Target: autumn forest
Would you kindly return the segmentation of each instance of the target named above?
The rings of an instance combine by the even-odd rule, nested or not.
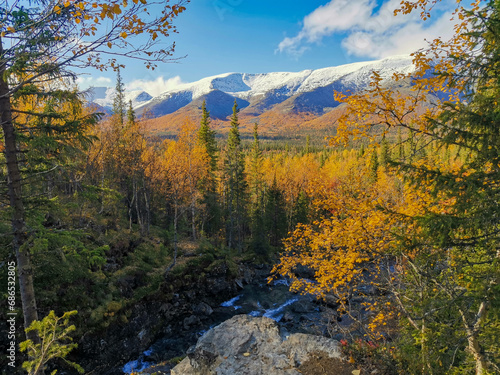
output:
[[[328,302],[337,309],[328,331],[331,337],[339,339],[346,362],[368,374],[500,374],[500,205],[500,1],[457,2],[454,17],[459,21],[450,40],[437,39],[413,54],[414,73],[394,73],[390,86],[373,70],[369,89],[350,93],[331,92],[338,104],[327,130],[296,126],[293,140],[275,137],[258,121],[242,130],[237,101],[225,121],[212,119],[204,101],[195,114],[180,120],[177,134],[167,137],[152,130],[152,119],[136,113],[131,102],[126,102],[122,75],[126,68],[126,58],[141,59],[150,70],[171,58],[175,45],[162,49],[157,41],[172,38],[175,19],[190,8],[186,1],[41,1],[0,5],[0,107],[2,120],[0,186],[1,349],[1,374],[106,373],[90,359],[109,349],[93,345],[134,326],[141,306],[161,305],[161,311],[180,309],[177,297],[210,284],[216,274],[234,286],[245,270],[268,269],[267,282],[284,279],[293,293],[312,295],[320,304]],[[112,113],[104,113],[88,103],[88,96],[74,84],[75,68],[112,69],[117,78]],[[438,1],[403,1],[394,16],[416,13],[424,20],[430,17]],[[236,295],[229,288],[213,298],[218,304]],[[113,365],[123,365],[131,358],[116,352]],[[339,325],[342,318],[351,322],[348,330]],[[115,45],[128,52],[110,52]],[[159,10],[153,17],[144,7]],[[136,337],[140,327],[128,334]]]

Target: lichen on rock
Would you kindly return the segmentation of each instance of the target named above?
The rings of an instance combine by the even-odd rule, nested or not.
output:
[[[298,333],[285,336],[275,321],[265,317],[254,317],[247,315],[238,315],[207,331],[198,341],[196,345],[190,348],[185,359],[172,370],[171,375],[235,375],[299,375],[298,367],[309,358],[310,354],[320,352],[331,358],[341,358],[339,343],[335,340],[319,336]]]

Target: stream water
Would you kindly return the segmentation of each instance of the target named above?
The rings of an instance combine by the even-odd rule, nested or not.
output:
[[[332,311],[326,307],[318,304],[313,296],[294,294],[289,291],[289,286],[286,280],[277,280],[271,285],[264,283],[259,284],[250,284],[245,286],[238,295],[214,308],[214,314],[215,321],[202,329],[195,332],[194,339],[191,345],[209,329],[238,314],[248,314],[255,317],[264,316],[279,322],[282,328],[290,332],[302,332],[320,334],[325,334],[327,325],[332,315]],[[168,359],[170,353],[170,358],[183,354],[186,348],[182,348],[181,338],[169,337],[164,337],[156,342],[136,359],[123,366],[123,373],[127,373],[144,371],[162,360]]]

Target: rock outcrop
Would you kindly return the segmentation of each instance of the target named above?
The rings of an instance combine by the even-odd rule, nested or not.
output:
[[[285,332],[281,331],[278,325],[274,320],[264,317],[252,317],[248,315],[238,315],[207,331],[198,341],[197,344],[188,350],[187,357],[172,370],[171,375],[235,375],[301,375],[297,368],[308,359],[311,354],[323,353],[331,358],[341,358],[339,343],[335,340],[329,339],[324,337],[298,333],[287,336]]]
[[[200,278],[193,276],[199,273],[195,268],[187,269],[182,276],[169,274],[165,282],[157,292],[130,307],[130,314],[127,318],[128,322],[124,323],[118,319],[107,328],[84,335],[78,342],[79,346],[73,353],[80,358],[79,363],[86,371],[101,375],[123,375],[123,366],[128,362],[137,362],[128,367],[135,369],[141,368],[140,362],[152,364],[165,361],[185,354],[187,349],[197,341],[200,331],[232,317],[236,312],[233,307],[227,308],[220,307],[221,302],[234,297],[240,289],[239,284],[262,283],[268,275],[268,269],[256,269],[240,266],[236,275],[231,275],[225,262],[220,262],[217,266],[205,272],[205,276]],[[136,287],[134,278],[124,279],[122,285],[123,289],[132,291]],[[145,355],[149,349],[153,349],[152,355]]]

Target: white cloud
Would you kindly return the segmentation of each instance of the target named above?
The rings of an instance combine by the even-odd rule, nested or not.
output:
[[[90,87],[110,86],[109,85],[113,82],[110,78],[102,76],[97,77],[89,76],[80,76],[75,80],[78,85],[80,89],[86,89]]]
[[[321,38],[334,32],[348,30],[354,27],[361,26],[370,15],[372,10],[375,6],[375,2],[371,0],[334,0],[320,7],[304,18],[304,24],[303,29],[299,35],[311,42],[319,41]]]
[[[407,15],[394,16],[393,11],[400,6],[400,0],[389,0],[385,2],[376,10],[377,3],[372,0],[332,0],[326,4],[318,8],[304,18],[302,30],[294,37],[285,37],[278,46],[278,51],[297,57],[304,53],[309,48],[311,43],[318,43],[325,37],[341,32],[348,34],[342,41],[342,46],[349,55],[379,58],[393,55],[410,53],[427,45],[425,40],[431,40],[440,36],[445,40],[453,35],[453,24],[450,20],[452,14],[446,13],[430,21],[424,22],[420,21],[418,11]]]
[[[348,30],[359,25],[370,16],[372,10],[375,5],[372,0],[334,0],[320,7],[304,18],[303,27],[299,34],[293,38],[287,37],[278,45],[278,51],[282,52],[286,52],[292,55],[300,55],[308,49],[303,43],[308,43],[319,42],[325,36],[331,35],[335,32]]]
[[[178,86],[183,84],[180,76],[176,76],[172,78],[165,79],[162,75],[154,80],[150,80],[138,79],[126,84],[126,90],[141,90],[145,91],[154,97],[159,95],[166,91],[176,88]]]
[[[373,13],[373,9],[370,10],[370,15],[363,21],[361,29],[375,33],[389,32],[414,22],[419,22],[419,12],[413,12],[408,15],[399,14],[398,16],[394,16],[394,10],[400,7],[400,0],[390,0],[383,3],[377,13]]]
[[[166,79],[162,76],[160,76],[154,80],[140,79],[136,79],[125,85],[125,89],[128,91],[136,90],[147,91],[151,96],[156,96],[168,90],[173,89],[184,83],[178,75],[172,78]],[[91,87],[115,87],[115,79],[102,76],[94,77],[96,76],[79,76],[76,81],[80,90],[85,90]]]
[[[453,24],[449,21],[452,14],[445,14],[433,24],[426,28],[422,23],[412,22],[404,25],[394,30],[389,29],[381,32],[375,31],[355,31],[342,41],[342,45],[348,54],[352,55],[379,58],[394,55],[411,53],[427,45],[426,41],[430,41],[439,36],[445,40],[450,38],[453,34]]]

